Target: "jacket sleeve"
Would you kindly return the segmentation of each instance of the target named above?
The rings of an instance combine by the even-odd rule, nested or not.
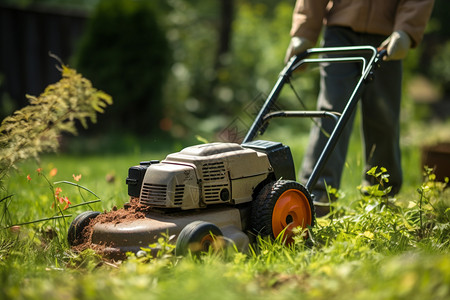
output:
[[[421,42],[425,29],[427,23],[431,14],[434,2],[434,0],[400,0],[397,9],[394,27],[394,31],[397,30],[402,30],[406,32],[411,37],[412,41],[412,47],[415,47]]]
[[[297,0],[295,6],[293,14],[292,23],[292,27],[290,32],[291,36],[296,36],[306,38],[314,44],[316,43],[322,28],[323,22],[326,12],[326,8],[329,0]]]

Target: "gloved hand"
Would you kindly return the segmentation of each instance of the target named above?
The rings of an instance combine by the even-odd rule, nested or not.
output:
[[[400,60],[405,58],[411,46],[411,39],[407,33],[403,31],[399,30],[393,32],[379,47],[383,49],[387,49],[387,56],[384,57],[384,60],[388,61],[389,60]]]
[[[308,40],[304,38],[296,36],[292,37],[288,48],[286,52],[285,61],[286,64],[292,56],[299,54],[307,50],[307,49],[312,47],[312,43]]]

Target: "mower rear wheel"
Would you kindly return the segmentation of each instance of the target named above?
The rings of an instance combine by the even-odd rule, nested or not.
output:
[[[284,232],[284,240],[289,243],[293,241],[294,228],[299,227],[304,228],[314,225],[314,207],[311,196],[305,187],[296,181],[286,180],[281,180],[269,183],[262,188],[252,203],[252,208],[251,225],[253,230],[258,234],[262,236],[269,236],[276,239],[280,234]]]
[[[224,241],[222,231],[215,225],[211,223],[202,221],[196,221],[189,224],[183,228],[178,237],[175,250],[176,255],[186,255],[190,252],[194,255],[198,255],[202,252],[208,252],[210,248],[213,250],[217,250],[221,249],[224,245]]]
[[[70,246],[75,246],[80,244],[83,242],[83,238],[82,233],[84,228],[89,225],[90,221],[96,217],[100,214],[100,212],[92,211],[85,211],[77,216],[72,222],[69,227],[67,239]]]

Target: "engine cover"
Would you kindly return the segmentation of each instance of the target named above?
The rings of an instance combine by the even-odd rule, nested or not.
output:
[[[149,206],[158,207],[190,209],[204,207],[211,204],[229,203],[237,204],[251,201],[254,189],[272,173],[273,169],[266,154],[252,149],[246,148],[234,143],[209,143],[185,148],[179,152],[168,155],[160,164],[151,164],[147,169],[144,176],[140,193],[140,202]]]

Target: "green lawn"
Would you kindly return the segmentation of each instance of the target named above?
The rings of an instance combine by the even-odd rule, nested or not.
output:
[[[175,257],[169,244],[159,258],[132,256],[124,261],[109,261],[90,251],[75,253],[70,251],[65,240],[68,225],[74,216],[85,210],[110,210],[115,204],[119,207],[128,200],[125,180],[128,168],[142,160],[163,159],[165,154],[178,150],[179,146],[158,147],[157,151],[137,148],[125,154],[75,154],[45,155],[38,164],[32,160],[22,164],[6,179],[6,189],[1,195],[12,195],[0,202],[1,226],[24,223],[60,214],[52,205],[55,189],[59,186],[71,202],[71,208],[62,212],[72,218],[46,221],[0,229],[0,299],[261,299],[443,299],[450,299],[450,225],[449,192],[431,180],[427,185],[421,183],[420,150],[414,145],[404,145],[405,187],[395,203],[388,202],[382,197],[375,195],[362,198],[357,189],[361,173],[361,153],[357,135],[352,142],[348,163],[345,171],[342,192],[345,196],[339,203],[332,219],[320,219],[311,232],[311,240],[298,239],[290,248],[275,241],[261,240],[247,253],[238,253],[231,249],[223,253],[203,255],[200,259]],[[286,131],[298,167],[306,140],[305,136],[295,137]],[[78,183],[95,194],[64,183],[53,184],[58,181],[75,181],[73,175],[83,175]],[[96,201],[98,196],[101,202],[76,207],[84,201]],[[265,138],[270,139],[281,134],[276,129]],[[49,173],[56,168],[58,172],[52,178]],[[41,168],[41,175],[36,171]]]

